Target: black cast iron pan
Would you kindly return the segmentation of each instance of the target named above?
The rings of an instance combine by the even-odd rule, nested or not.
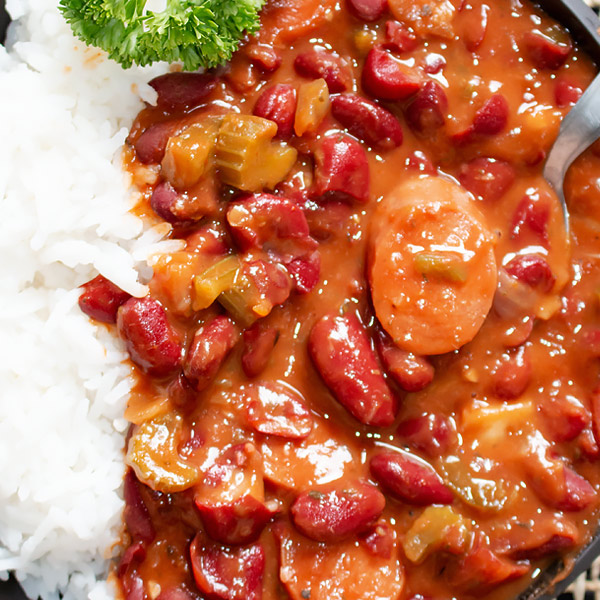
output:
[[[595,13],[580,0],[537,0],[536,4],[551,16],[566,26],[572,36],[595,62],[600,66],[600,21]],[[553,582],[563,571],[565,566],[562,560],[556,561],[540,574],[531,586],[522,594],[518,600],[552,600],[564,591],[572,581],[582,573],[588,570],[594,559],[600,555],[600,528],[598,533],[592,541],[581,551],[568,575],[557,583]],[[26,600],[25,595],[16,581],[12,577],[6,582],[0,582],[0,600]],[[5,1],[1,0],[0,5],[0,40],[4,41],[10,20],[5,8]]]

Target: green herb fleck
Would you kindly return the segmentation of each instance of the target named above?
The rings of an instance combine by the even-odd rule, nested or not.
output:
[[[107,52],[110,58],[127,68],[133,64],[146,65],[159,61],[173,62],[182,61],[185,70],[196,70],[201,67],[213,67],[228,61],[238,46],[239,40],[246,34],[254,34],[259,28],[258,12],[264,0],[168,0],[165,10],[159,13],[145,10],[146,0],[60,0],[59,8],[76,36],[87,44],[99,47]]]

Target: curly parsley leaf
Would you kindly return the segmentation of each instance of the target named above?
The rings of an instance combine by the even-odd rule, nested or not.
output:
[[[146,65],[159,61],[173,62],[181,61],[185,70],[196,70],[201,67],[213,67],[228,61],[244,35],[256,33],[259,27],[258,12],[264,0],[167,0],[165,9],[161,12],[145,11],[146,0],[60,0],[59,8],[76,36],[87,44],[98,47],[106,51],[110,57],[127,69],[133,64]]]

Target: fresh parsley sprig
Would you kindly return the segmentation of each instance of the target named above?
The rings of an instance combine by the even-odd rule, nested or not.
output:
[[[60,0],[59,8],[77,37],[87,44],[98,47],[106,51],[110,57],[127,69],[133,64],[146,65],[159,61],[173,62],[181,61],[185,70],[196,70],[200,67],[213,67],[228,61],[238,46],[239,40],[247,33],[255,33],[259,26],[258,12],[263,0],[167,0],[165,10],[161,12],[145,11],[146,0]]]

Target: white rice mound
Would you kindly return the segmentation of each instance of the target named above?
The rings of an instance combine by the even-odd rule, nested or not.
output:
[[[106,579],[111,549],[119,535],[122,509],[123,445],[127,425],[122,416],[131,381],[122,348],[105,327],[96,327],[79,311],[77,287],[100,272],[137,297],[146,294],[146,287],[138,282],[136,267],[151,251],[167,250],[171,242],[160,241],[165,231],[145,228],[140,220],[128,213],[135,201],[120,165],[120,150],[135,114],[143,107],[140,95],[151,102],[153,91],[144,83],[167,68],[163,66],[125,71],[96,50],[88,49],[75,40],[52,0],[8,0],[7,7],[13,19],[6,48],[0,48],[0,580],[13,571],[30,597],[101,600],[115,595]]]

